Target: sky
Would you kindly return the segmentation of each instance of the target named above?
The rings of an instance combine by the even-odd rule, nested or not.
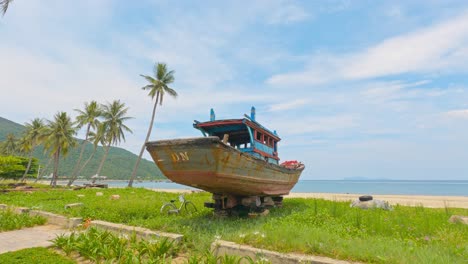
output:
[[[257,109],[257,121],[280,135],[279,154],[281,160],[300,160],[307,166],[300,179],[340,179],[352,177],[406,180],[468,180],[468,1],[360,1],[340,0],[318,1],[285,1],[279,0],[199,1],[47,0],[15,0],[0,21],[0,116],[19,123],[28,122],[37,117],[50,119],[59,111],[65,111],[74,117],[86,102],[93,100],[104,103],[119,99],[129,107],[129,126],[133,131],[120,146],[135,153],[139,152],[148,128],[153,102],[141,88],[147,84],[140,74],[151,75],[155,63],[164,61],[175,73],[175,82],[170,86],[180,94],[177,98],[165,97],[162,107],[158,108],[151,140],[202,136],[192,126],[193,120],[208,121],[211,107],[215,110],[217,119],[240,118],[249,113],[252,105]]]

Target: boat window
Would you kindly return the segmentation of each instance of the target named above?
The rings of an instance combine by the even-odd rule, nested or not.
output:
[[[262,142],[263,136],[263,134],[257,131],[256,134],[256,140],[257,140],[261,142]]]

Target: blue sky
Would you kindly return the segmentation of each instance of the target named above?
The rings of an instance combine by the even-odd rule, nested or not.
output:
[[[150,98],[139,88],[146,84],[139,74],[150,74],[155,62],[164,62],[176,72],[173,87],[180,94],[177,99],[166,98],[163,107],[159,108],[151,139],[161,139],[200,136],[192,127],[193,120],[208,121],[210,108],[214,108],[218,118],[239,118],[254,105],[257,109],[257,120],[278,133],[282,139],[279,153],[282,160],[301,160],[307,165],[302,179],[340,179],[348,177],[403,179],[468,179],[468,3],[463,1],[223,1],[66,1],[14,0],[5,16],[0,19],[0,116],[22,123],[37,117],[51,118],[58,111],[66,111],[73,115],[73,109],[81,108],[86,101],[95,100],[104,103],[118,98],[127,104],[134,119],[128,124],[134,131],[121,146],[137,154],[146,133],[152,105]]]

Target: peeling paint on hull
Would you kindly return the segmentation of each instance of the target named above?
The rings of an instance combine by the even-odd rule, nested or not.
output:
[[[146,147],[157,165],[167,178],[177,183],[201,189],[213,193],[219,193],[246,196],[272,196],[288,194],[297,182],[304,167],[297,169],[288,169],[274,164],[268,163],[263,160],[237,150],[225,144],[217,137],[202,137],[198,138],[155,141],[146,143]]]

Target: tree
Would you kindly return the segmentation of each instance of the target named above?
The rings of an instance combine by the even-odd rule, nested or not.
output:
[[[125,104],[120,102],[120,100],[114,100],[113,102],[106,105],[102,105],[102,118],[103,116],[102,127],[103,139],[101,140],[105,143],[104,147],[105,153],[103,157],[96,173],[97,177],[100,174],[109,151],[111,145],[115,145],[119,144],[122,140],[125,141],[125,131],[132,133],[132,130],[125,125],[124,122],[132,118],[126,116],[128,109]]]
[[[149,91],[148,95],[153,99],[156,97],[153,108],[149,127],[146,138],[140,151],[139,156],[134,167],[131,177],[128,184],[128,187],[132,187],[142,156],[144,152],[145,146],[148,141],[151,134],[152,129],[155,117],[156,110],[158,103],[162,106],[164,96],[166,93],[173,97],[177,97],[177,92],[173,89],[168,86],[170,84],[174,82],[174,70],[168,71],[166,63],[156,63],[153,70],[154,77],[149,76],[145,75],[141,75],[149,84],[141,88],[144,90],[148,90]]]
[[[26,176],[28,173],[31,167],[31,163],[33,158],[33,152],[35,149],[40,143],[41,134],[44,129],[44,124],[43,120],[39,118],[36,118],[31,121],[31,123],[26,123],[25,126],[26,127],[25,134],[23,137],[24,138],[20,141],[24,144],[20,144],[24,147],[21,148],[27,153],[29,153],[29,157],[28,164],[22,178],[21,177],[21,181],[24,181]]]
[[[81,160],[92,128],[95,130],[99,123],[98,117],[101,116],[101,109],[99,105],[96,101],[92,101],[89,103],[85,103],[85,106],[83,110],[75,109],[79,114],[76,118],[76,124],[78,129],[86,125],[86,129],[85,138],[82,144],[80,154],[72,173],[71,178],[66,186],[69,186],[76,180],[80,166]]]
[[[10,3],[14,1],[12,0],[0,0],[0,6],[2,14],[3,15],[5,14],[8,9]]]
[[[47,125],[44,129],[41,137],[44,141],[44,147],[46,151],[48,151],[50,156],[54,158],[54,165],[53,176],[51,182],[51,186],[55,187],[57,182],[59,161],[61,155],[66,156],[71,148],[75,147],[77,143],[75,137],[77,130],[73,125],[73,123],[67,113],[63,112],[58,112],[54,117],[53,121],[48,120]]]
[[[0,177],[5,178],[17,179],[21,176],[25,169],[25,166],[27,162],[26,158],[17,156],[13,156],[9,155],[11,156],[0,156]]]
[[[14,135],[14,134],[9,133],[6,138],[6,140],[1,143],[0,146],[0,153],[4,155],[15,155],[18,151],[18,141]]]

